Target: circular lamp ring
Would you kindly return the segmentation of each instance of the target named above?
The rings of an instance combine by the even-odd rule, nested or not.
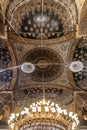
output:
[[[69,66],[70,70],[73,72],[78,72],[83,70],[83,63],[80,61],[73,61]]]
[[[26,62],[21,65],[21,70],[25,73],[32,73],[35,69],[35,65],[29,62]]]
[[[42,100],[41,100],[37,102],[35,102],[29,105],[29,107],[24,107],[24,109],[19,113],[12,113],[10,116],[9,121],[8,119],[9,130],[20,130],[18,129],[22,130],[24,129],[27,130],[33,130],[34,128],[34,130],[38,129],[36,130],[48,130],[49,128],[46,128],[49,126],[51,129],[52,130],[56,128],[53,128],[54,127],[58,128],[57,129],[57,130],[61,129],[62,130],[67,130],[65,129],[71,130],[75,130],[75,129],[79,124],[79,120],[77,114],[76,114],[72,112],[67,112],[67,110],[62,110],[59,106],[59,105],[54,102],[49,101],[51,100],[46,100],[44,99]],[[51,128],[51,126],[54,126],[52,127]],[[31,128],[33,127],[33,129]],[[22,127],[23,129],[21,129]]]

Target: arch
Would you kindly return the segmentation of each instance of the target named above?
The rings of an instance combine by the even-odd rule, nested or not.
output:
[[[79,34],[85,36],[87,35],[87,0],[85,0],[85,1],[82,8],[80,15],[80,19],[79,28]]]

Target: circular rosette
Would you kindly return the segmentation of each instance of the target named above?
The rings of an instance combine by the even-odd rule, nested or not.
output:
[[[26,54],[25,55],[22,59],[23,59],[22,62],[22,63],[27,62],[32,63],[31,66],[31,67],[34,71],[32,71],[33,72],[29,75],[31,80],[37,81],[40,82],[48,82],[56,79],[60,77],[64,71],[64,62],[62,58],[58,53],[53,50],[49,48],[41,47],[37,47],[39,48],[35,48],[31,50]],[[34,66],[35,66],[35,70],[34,70]]]

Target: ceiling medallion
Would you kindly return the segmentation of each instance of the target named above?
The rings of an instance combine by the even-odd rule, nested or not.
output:
[[[12,113],[9,120],[8,121],[9,129],[12,130],[44,130],[48,129],[46,130],[51,130],[56,128],[56,130],[76,130],[74,129],[78,126],[79,122],[77,115],[72,112],[67,112],[67,110],[63,110],[58,106],[59,105],[55,103],[50,101],[51,100],[47,100],[43,99],[43,100],[33,103],[27,108],[25,106],[24,110],[19,113]]]
[[[64,71],[64,66],[62,65],[64,62],[61,56],[56,52],[52,49],[50,48],[43,47],[39,47],[35,48],[31,50],[26,54],[25,55],[22,59],[22,63],[27,62],[31,63],[32,61],[33,69],[35,65],[35,69],[32,70],[35,70],[31,72],[33,73],[29,74],[30,79],[34,81],[41,82],[43,82],[42,80],[43,78],[42,78],[44,74],[44,81],[45,82],[48,82],[54,80],[61,76]]]

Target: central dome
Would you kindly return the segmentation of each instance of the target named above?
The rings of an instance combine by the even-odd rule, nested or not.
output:
[[[62,65],[64,62],[61,56],[56,52],[52,49],[51,48],[39,47],[37,48],[35,48],[31,50],[26,54],[25,55],[23,58],[22,62],[24,63],[25,62],[31,62],[34,66],[35,64],[35,70],[29,75],[31,80],[33,80],[39,82],[43,82],[44,79],[44,82],[48,82],[56,79],[60,77],[62,74],[64,70],[64,66]]]

